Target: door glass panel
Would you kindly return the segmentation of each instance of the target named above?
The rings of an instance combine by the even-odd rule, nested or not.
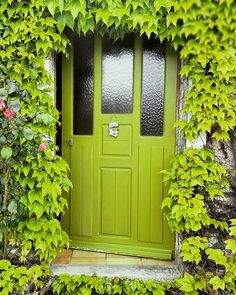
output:
[[[74,135],[93,135],[93,60],[94,44],[94,40],[93,36],[87,36],[85,37],[75,37],[74,40],[74,123]]]
[[[132,113],[132,99],[133,77],[133,49],[134,39],[132,35],[127,35],[124,39],[113,43],[113,41],[108,39],[109,38],[104,38],[103,43],[102,73],[102,113]]]
[[[153,38],[147,39],[147,37],[143,37],[143,67],[142,90],[142,96],[141,119],[141,135],[148,136],[159,136],[163,135],[163,126],[164,104],[164,86],[165,64],[165,46],[163,45],[157,40]]]

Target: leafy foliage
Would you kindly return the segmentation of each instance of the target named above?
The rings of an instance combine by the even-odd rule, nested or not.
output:
[[[58,120],[58,113],[49,94],[51,78],[45,67],[44,61],[53,51],[65,53],[69,42],[66,32],[71,29],[80,34],[96,32],[102,35],[107,34],[115,40],[124,36],[128,32],[157,36],[161,41],[165,39],[170,40],[176,50],[178,49],[184,65],[180,74],[191,82],[186,98],[184,110],[189,120],[176,122],[185,138],[191,141],[206,131],[208,138],[224,141],[235,136],[236,112],[235,87],[236,81],[236,40],[235,36],[236,20],[236,2],[232,0],[121,0],[2,0],[0,6],[0,167],[1,172],[0,201],[0,238],[2,238],[3,257],[7,256],[8,242],[19,252],[21,262],[25,262],[32,253],[41,260],[51,261],[56,254],[56,249],[68,244],[68,240],[55,217],[63,211],[66,204],[61,195],[63,190],[68,191],[71,185],[67,177],[68,166],[60,157],[55,156],[57,148],[53,140]],[[169,193],[163,204],[166,217],[172,229],[182,233],[183,242],[181,255],[187,266],[188,271],[171,286],[150,281],[144,282],[115,279],[112,283],[95,277],[62,275],[54,280],[53,287],[58,294],[91,294],[92,290],[100,294],[148,294],[163,294],[173,288],[190,295],[206,293],[210,290],[225,289],[235,293],[235,255],[236,251],[235,232],[235,218],[228,230],[228,222],[219,213],[215,219],[209,207],[209,202],[223,198],[223,189],[226,184],[226,173],[225,168],[216,163],[212,152],[206,149],[198,150],[190,148],[175,158],[170,169],[164,172],[164,178],[169,184]],[[33,289],[40,287],[41,281],[37,283],[35,279],[46,277],[36,265],[34,270],[23,267],[17,268],[4,260],[0,265],[1,294],[8,294],[12,292],[25,291],[26,285],[33,281]],[[211,235],[214,229],[226,237],[225,246],[211,246]]]
[[[205,237],[193,236],[188,238],[187,238],[182,241],[181,250],[180,256],[183,257],[183,261],[194,262],[197,264],[202,260],[201,250],[204,250],[208,248],[209,247],[209,243],[207,238]]]
[[[183,278],[180,278],[176,280],[177,284],[181,291],[182,291],[187,295],[197,295],[203,293],[207,290],[207,285],[205,280],[204,280],[200,277],[195,276],[195,277],[190,274],[186,272],[185,271]]]
[[[57,255],[57,249],[62,248],[68,245],[68,239],[56,218],[65,209],[66,201],[61,196],[63,190],[68,191],[72,183],[67,179],[68,166],[63,159],[55,155],[57,148],[54,142],[57,121],[59,117],[52,98],[49,93],[50,89],[51,78],[45,67],[45,59],[52,50],[66,52],[66,47],[68,40],[66,36],[59,34],[55,21],[49,14],[45,1],[7,1],[3,0],[0,5],[1,19],[0,33],[1,37],[0,66],[0,146],[1,156],[0,160],[1,178],[0,198],[1,204],[0,235],[3,239],[2,245],[3,251],[2,256],[6,259],[9,239],[12,247],[19,253],[21,262],[27,262],[27,256],[35,255],[37,259],[50,261]],[[44,231],[46,236],[41,236]]]
[[[206,148],[200,149],[188,148],[183,153],[176,156],[172,163],[172,167],[168,170],[164,171],[164,180],[169,182],[168,196],[164,199],[163,204],[165,215],[172,229],[182,234],[182,242],[180,255],[185,263],[185,270],[184,277],[176,280],[178,287],[186,294],[192,295],[207,292],[211,290],[227,290],[230,292],[236,292],[236,286],[232,278],[235,278],[235,237],[236,233],[235,228],[235,219],[233,219],[231,227],[229,229],[229,221],[224,219],[224,212],[214,215],[208,204],[216,199],[224,203],[224,195],[223,190],[227,185],[227,174],[225,168],[214,161],[214,155],[212,151]],[[217,243],[212,243],[212,239],[218,232]],[[222,237],[226,237],[226,240],[222,243]]]
[[[189,5],[181,6],[181,1],[174,4],[175,10],[168,15],[167,19],[170,31],[174,30],[176,35],[173,41],[184,45],[180,52],[180,56],[185,61],[185,65],[181,71],[181,75],[186,77],[192,82],[186,98],[186,103],[183,111],[191,115],[189,120],[179,122],[178,124],[187,139],[191,140],[200,134],[207,132],[213,137],[219,140],[225,140],[229,139],[229,133],[234,132],[236,119],[235,112],[236,101],[234,96],[235,92],[236,60],[236,44],[235,33],[236,21],[232,16],[236,11],[236,6],[235,1],[198,1],[193,7],[194,1],[188,1]]]
[[[112,280],[108,278],[99,278],[95,275],[91,276],[83,275],[77,275],[71,276],[67,274],[62,274],[55,278],[52,284],[52,289],[55,294],[71,295],[76,294],[93,294],[94,291],[97,294],[125,294],[129,295],[134,294],[142,294],[165,295],[166,290],[170,290],[175,287],[175,283],[169,283],[164,281],[160,283],[155,282],[155,281],[150,279],[145,282],[141,281],[137,279],[133,280],[115,278]]]
[[[234,0],[215,1],[207,0],[192,1],[154,0],[128,0],[124,1],[118,0],[113,1],[105,0],[75,1],[67,0],[61,1],[47,0],[48,9],[57,21],[57,26],[61,33],[67,26],[79,33],[85,34],[89,31],[96,31],[103,35],[107,33],[114,39],[122,38],[126,32],[137,32],[149,36],[154,33],[161,40],[166,39],[171,40],[173,45],[176,49],[180,48],[180,55],[185,64],[181,71],[181,75],[191,80],[191,86],[186,97],[184,112],[191,115],[189,120],[177,122],[187,139],[192,140],[200,134],[207,132],[218,140],[229,140],[229,132],[234,132],[236,117],[235,113],[236,105],[234,96],[236,69],[236,47],[235,32],[236,22],[233,16],[236,12],[236,5]]]
[[[32,267],[28,269],[23,266],[19,267],[13,266],[9,260],[0,260],[0,291],[2,295],[20,294],[17,292],[21,292],[26,295],[27,289],[33,292],[39,290],[44,286],[46,281],[48,280],[48,276],[51,275],[51,271],[44,265],[37,265]]]
[[[227,183],[226,176],[226,169],[214,161],[214,155],[212,151],[208,149],[197,150],[199,149],[188,148],[183,153],[176,156],[172,163],[172,167],[168,170],[164,171],[164,181],[169,181],[170,183],[168,195],[164,200],[162,206],[164,208],[167,220],[173,230],[179,232],[184,232],[197,231],[204,227],[213,225],[222,229],[227,229],[227,223],[223,222],[219,222],[209,217],[205,203],[206,199],[210,198],[213,199],[217,196],[224,196],[222,189]]]

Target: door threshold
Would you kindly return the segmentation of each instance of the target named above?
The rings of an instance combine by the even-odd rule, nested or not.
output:
[[[163,260],[152,258],[148,258],[137,256],[126,255],[113,253],[113,254],[105,252],[97,251],[72,249],[68,249],[63,251],[64,252],[58,254],[57,258],[51,264],[69,264],[74,265],[72,264],[87,265],[122,265],[145,266],[174,266],[176,261],[172,260]]]
[[[110,253],[123,255],[127,256],[144,257],[162,260],[170,260],[172,259],[173,251],[169,249],[165,249],[154,247],[156,246],[150,247],[140,246],[122,245],[111,243],[104,245],[103,243],[95,242],[88,243],[88,242],[84,243],[83,241],[77,242],[79,241],[72,241],[70,244],[70,249],[81,250],[89,251],[94,252]]]

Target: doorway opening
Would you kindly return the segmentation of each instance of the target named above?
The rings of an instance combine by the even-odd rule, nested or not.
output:
[[[73,36],[69,60],[64,57],[58,60],[57,74],[58,78],[57,97],[57,102],[62,111],[62,128],[61,139],[62,155],[70,165],[73,188],[68,196],[69,209],[62,221],[63,226],[70,238],[72,247],[160,259],[171,260],[174,255],[174,236],[167,225],[163,220],[161,205],[167,189],[163,186],[161,170],[166,169],[170,159],[175,151],[175,132],[173,126],[175,119],[176,107],[176,93],[177,59],[173,51],[168,44],[160,44],[159,39],[127,35],[124,39],[114,43],[107,38],[102,38],[97,35],[89,35],[85,37]]]

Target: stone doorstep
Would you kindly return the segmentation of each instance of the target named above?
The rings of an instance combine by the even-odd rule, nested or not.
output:
[[[153,279],[158,282],[165,280],[166,281],[173,281],[177,277],[182,276],[176,265],[170,266],[146,266],[124,265],[78,265],[74,264],[74,265],[63,264],[55,265],[55,264],[50,266],[55,275],[59,275],[63,273],[67,273],[71,275],[83,275],[81,274],[90,275],[96,274],[100,277],[104,277],[113,278],[115,277],[133,279],[139,279],[145,281],[149,279]]]

